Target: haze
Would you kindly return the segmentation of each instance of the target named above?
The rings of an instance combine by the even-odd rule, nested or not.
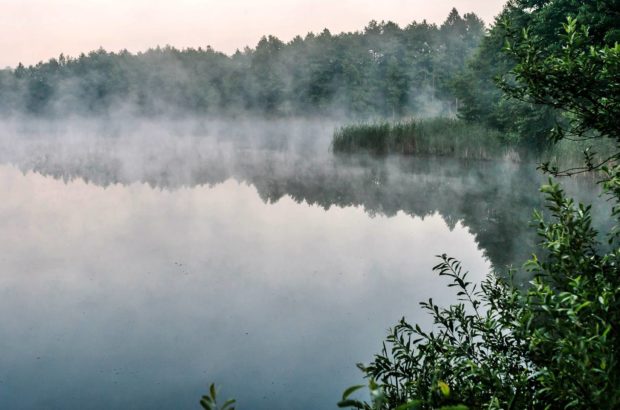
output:
[[[217,50],[230,53],[247,46],[254,47],[262,35],[273,34],[286,42],[298,34],[321,31],[326,27],[333,33],[360,30],[371,20],[391,20],[403,26],[415,20],[442,23],[452,7],[456,7],[461,13],[474,12],[489,24],[499,12],[505,0],[384,0],[380,2],[373,0],[268,0],[260,1],[238,0],[45,0],[4,0],[0,8],[0,67],[16,66],[19,61],[27,65],[58,56],[61,52],[72,57],[102,47],[110,51],[128,50],[135,52],[159,45],[172,45],[178,48],[211,46]]]

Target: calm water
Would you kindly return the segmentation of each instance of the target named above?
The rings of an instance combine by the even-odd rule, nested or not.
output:
[[[534,238],[523,228],[534,207],[542,206],[535,189],[540,179],[532,169],[511,163],[467,163],[443,160],[348,158],[334,158],[327,152],[332,124],[301,123],[243,124],[225,132],[217,125],[163,127],[159,124],[141,125],[100,136],[101,128],[77,126],[24,131],[6,126],[0,144],[0,408],[13,409],[195,409],[210,381],[222,386],[222,395],[237,397],[240,409],[333,409],[343,389],[361,381],[355,362],[368,362],[379,349],[387,328],[401,317],[427,324],[428,320],[419,314],[418,302],[430,297],[445,305],[455,298],[431,271],[437,254],[446,253],[459,258],[478,280],[493,266],[502,267],[526,255]],[[578,184],[571,188],[586,197],[596,196],[594,187]]]

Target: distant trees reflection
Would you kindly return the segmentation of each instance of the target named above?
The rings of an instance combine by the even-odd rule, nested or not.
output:
[[[96,163],[76,162],[72,165],[59,165],[47,160],[20,167],[25,171],[30,170],[68,182],[77,178],[105,187],[111,184],[145,183],[155,188],[172,190],[182,187],[202,185],[213,186],[232,179],[253,185],[264,203],[275,203],[286,195],[299,203],[319,206],[327,210],[331,207],[363,207],[368,214],[392,216],[399,212],[422,218],[438,212],[451,229],[460,222],[474,234],[478,244],[493,265],[500,267],[526,259],[535,239],[535,233],[528,228],[533,209],[543,209],[542,199],[537,190],[542,178],[531,165],[521,165],[504,161],[464,161],[435,158],[382,158],[360,157],[306,160],[298,159],[294,161],[275,155],[246,160],[231,167],[220,161],[193,162],[189,159],[182,171],[164,167],[133,177],[125,176],[117,160],[100,158]],[[567,189],[586,198],[596,198],[597,187],[587,178],[567,181]]]

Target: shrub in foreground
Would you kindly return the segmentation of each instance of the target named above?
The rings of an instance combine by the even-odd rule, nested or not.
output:
[[[388,336],[382,352],[363,370],[376,386],[378,401],[366,403],[345,398],[339,406],[366,409],[431,409],[460,404],[473,409],[537,409],[552,408],[609,409],[620,408],[620,364],[618,360],[620,313],[620,254],[615,235],[609,236],[612,251],[604,252],[591,223],[590,209],[566,198],[559,185],[552,183],[543,187],[553,219],[548,223],[538,213],[537,220],[543,258],[534,257],[527,265],[536,277],[526,290],[516,288],[510,280],[491,273],[479,286],[469,282],[458,261],[443,255],[435,270],[441,276],[450,279],[449,286],[455,288],[460,302],[445,308],[435,305],[431,299],[421,305],[433,318],[435,325],[433,331],[426,331],[402,319]],[[620,186],[620,169],[608,170],[608,185]]]

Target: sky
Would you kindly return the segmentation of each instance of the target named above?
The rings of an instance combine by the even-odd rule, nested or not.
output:
[[[506,0],[261,0],[0,0],[0,67],[15,66],[20,62],[27,65],[61,55],[75,56],[102,47],[109,51],[128,50],[132,52],[142,51],[158,45],[171,45],[179,48],[212,46],[216,50],[230,54],[247,46],[254,47],[262,35],[271,34],[287,42],[297,34],[304,35],[309,32],[320,32],[326,27],[334,34],[342,32],[360,30],[371,20],[390,20],[404,26],[415,20],[442,23],[453,6],[462,13],[474,12],[488,24],[500,11]]]

